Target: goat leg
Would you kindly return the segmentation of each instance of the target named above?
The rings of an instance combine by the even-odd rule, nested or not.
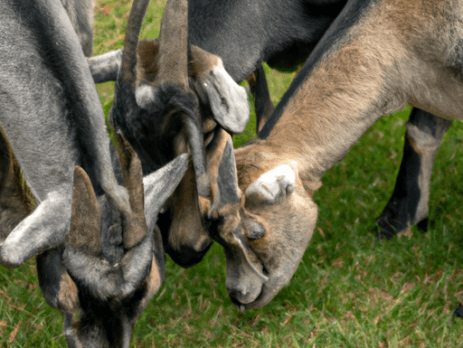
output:
[[[379,226],[378,240],[384,237],[391,239],[394,235],[405,231],[411,224],[416,224],[423,230],[427,230],[427,220],[430,182],[435,154],[445,133],[451,125],[451,121],[440,118],[419,109],[414,108],[407,124],[407,131],[405,136],[404,153],[401,165],[392,196],[381,215],[376,221]]]
[[[250,91],[254,98],[255,109],[256,115],[256,132],[259,133],[265,123],[274,110],[274,106],[271,100],[266,79],[264,70],[262,66],[263,65],[259,65],[252,75],[247,79],[250,87]]]

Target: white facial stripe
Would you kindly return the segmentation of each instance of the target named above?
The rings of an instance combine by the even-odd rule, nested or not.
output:
[[[254,196],[258,197],[268,203],[273,204],[277,199],[283,195],[289,194],[294,191],[295,177],[295,171],[288,165],[281,165],[263,174],[252,184],[246,189],[245,193],[246,197]]]

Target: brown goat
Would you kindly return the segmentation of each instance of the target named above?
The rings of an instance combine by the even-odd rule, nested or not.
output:
[[[235,222],[216,226],[215,238],[225,245],[227,261],[227,288],[233,301],[241,308],[258,308],[268,303],[289,280],[296,269],[312,235],[317,217],[317,207],[311,197],[320,186],[323,173],[344,157],[350,148],[373,123],[383,115],[399,110],[407,103],[426,111],[450,119],[461,119],[463,83],[463,61],[459,44],[463,38],[463,1],[444,1],[354,0],[349,2],[316,48],[259,134],[260,139],[235,151],[239,187],[245,194],[245,203],[238,216],[235,211],[223,219]],[[411,144],[417,153],[434,151],[435,137],[410,126],[408,132]],[[234,252],[226,252],[232,245]]]

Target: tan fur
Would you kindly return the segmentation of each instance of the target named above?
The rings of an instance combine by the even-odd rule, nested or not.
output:
[[[144,83],[148,83],[152,86],[155,87],[160,75],[159,67],[162,63],[159,58],[165,54],[163,50],[163,55],[159,54],[160,50],[159,45],[159,38],[157,39],[148,39],[140,40],[137,49],[137,53],[138,57],[136,69],[137,73],[137,87]],[[188,64],[188,77],[193,78],[205,78],[215,67],[219,65],[219,58],[216,56],[207,52],[196,46],[191,45],[191,60]]]
[[[304,233],[311,235],[317,218],[317,208],[310,197],[321,184],[320,180],[323,173],[344,157],[350,148],[371,125],[382,115],[398,110],[408,103],[442,117],[456,119],[463,118],[463,56],[461,46],[463,35],[463,2],[451,0],[433,1],[429,0],[381,0],[370,5],[356,24],[326,52],[300,84],[286,105],[279,119],[266,140],[260,140],[235,151],[240,189],[244,191],[263,174],[283,164],[289,164],[297,176],[294,191],[285,199],[273,205],[254,204],[248,199],[241,215],[241,226],[246,229],[246,219],[251,218],[259,222],[265,227],[265,235],[260,239],[248,241],[248,245],[264,264],[270,274],[270,279],[262,288],[268,293],[247,306],[257,308],[268,302],[280,289],[284,281],[277,281],[272,285],[272,267],[278,268],[278,263],[287,263],[287,272],[294,272],[306,245]],[[427,151],[426,143],[413,129],[409,135],[410,142],[420,151]],[[430,178],[420,177],[420,186]],[[299,257],[291,257],[297,251]]]
[[[60,289],[58,295],[58,308],[63,311],[69,313],[75,313],[80,311],[80,305],[78,295],[78,290],[73,280],[72,280],[67,272],[63,272],[61,276],[60,285]]]
[[[205,242],[206,244],[209,239],[208,234],[203,225],[200,214],[195,189],[195,179],[192,164],[190,165],[182,180],[171,198],[169,204],[175,209],[172,209],[172,223],[169,232],[169,245],[173,248],[178,250],[181,245],[196,245],[199,251]]]
[[[159,267],[156,262],[155,258],[153,257],[151,269],[150,273],[145,281],[146,283],[147,292],[146,294],[140,303],[139,308],[139,316],[142,312],[152,298],[157,292],[162,284],[162,281],[160,275],[160,271]]]
[[[146,40],[140,40],[137,49],[137,54],[138,56],[136,70],[137,76],[137,80],[136,87],[142,84],[146,83],[151,84],[155,79],[157,75],[158,71],[158,58],[159,46],[157,40]]]
[[[222,158],[223,152],[227,144],[227,142],[230,137],[230,135],[223,130],[218,128],[216,137],[220,138],[216,142],[214,148],[208,149],[207,154],[207,170],[209,177],[211,185],[211,194],[212,202],[218,202],[220,199],[220,194],[218,185],[217,181],[218,177],[218,172],[219,168]]]
[[[4,135],[2,130],[0,130],[0,243],[3,242],[13,229],[26,217],[32,212],[35,206],[35,202],[32,195],[23,181],[19,166]]]
[[[218,57],[196,46],[191,45],[191,60],[189,63],[189,75],[194,78],[202,79],[206,78],[210,71],[211,71],[221,63]]]
[[[342,158],[363,133],[382,115],[398,110],[408,102],[420,108],[438,115],[453,118],[461,117],[463,107],[462,84],[446,67],[443,57],[451,55],[454,45],[442,39],[450,39],[450,31],[461,31],[458,19],[462,13],[454,13],[455,21],[449,24],[447,18],[430,18],[432,14],[450,11],[450,1],[431,2],[427,1],[412,1],[384,0],[372,6],[368,13],[350,31],[347,36],[335,45],[314,68],[311,74],[299,87],[263,146],[255,144],[242,150],[250,153],[248,157],[260,157],[274,149],[278,150],[270,154],[271,167],[285,161],[295,161],[302,178],[318,180],[324,172]],[[441,23],[446,23],[448,35],[439,36]],[[440,57],[440,61],[434,61],[433,56]],[[260,163],[264,170],[269,166]]]
[[[256,86],[257,80],[256,82],[257,77],[256,76],[256,72],[253,72],[251,75],[246,78],[247,83],[252,87]]]

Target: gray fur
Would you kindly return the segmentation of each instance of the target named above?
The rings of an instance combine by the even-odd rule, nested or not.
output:
[[[111,51],[101,55],[87,59],[88,64],[95,83],[100,83],[110,81],[114,81],[117,79],[117,75],[120,68],[120,65],[123,49],[118,49],[120,50]]]
[[[93,55],[93,29],[94,17],[93,13],[97,0],[61,0],[63,5],[76,32],[81,44],[85,56],[89,57]]]
[[[63,261],[67,270],[74,278],[79,279],[92,294],[92,295],[101,300],[106,300],[110,298],[121,300],[125,297],[134,292],[141,282],[147,275],[151,265],[153,250],[153,235],[151,231],[140,244],[125,254],[120,262],[115,264],[111,264],[105,259],[100,256],[88,254],[83,250],[77,250],[71,247],[66,247],[63,257]]]
[[[157,219],[158,214],[162,207],[162,206],[178,185],[179,181],[183,176],[188,166],[188,154],[182,154],[165,166],[143,178],[145,199],[145,215],[149,232],[153,230]]]
[[[114,342],[128,348],[135,321],[161,283],[160,266],[153,259],[154,246],[152,229],[141,242],[122,254],[116,263],[109,263],[102,253],[68,244],[61,260],[61,249],[70,229],[72,207],[73,191],[74,169],[78,163],[91,178],[86,177],[85,187],[90,187],[100,195],[103,209],[110,209],[111,213],[104,211],[105,218],[116,220],[101,225],[112,227],[115,222],[130,221],[132,209],[127,191],[123,186],[118,185],[110,154],[111,143],[107,134],[103,112],[79,40],[63,7],[59,0],[38,0],[31,2],[0,0],[0,124],[37,204],[35,211],[17,225],[0,245],[0,264],[9,267],[17,267],[39,252],[38,263],[51,267],[45,269],[38,267],[41,286],[48,303],[63,312],[66,339],[70,347],[106,347],[110,345],[107,337],[114,335]],[[168,196],[183,175],[184,169],[174,178],[164,172],[163,180],[169,182],[167,196],[160,188],[157,193],[164,197]],[[87,299],[94,300],[97,305],[105,307],[112,314],[109,318],[96,316]],[[120,322],[121,331],[108,332],[103,320],[112,320]],[[84,326],[73,325],[72,311],[77,311],[87,319],[80,323]],[[93,231],[111,241],[105,245],[116,248],[117,238],[110,239],[108,231]],[[121,303],[130,307],[134,318],[119,313]],[[160,198],[153,191],[153,183],[147,184],[152,200]],[[149,215],[153,228],[158,212]],[[176,162],[186,166],[185,156]],[[71,7],[79,2],[65,2]],[[141,166],[138,173],[141,182]],[[150,274],[150,282],[145,281]]]
[[[113,197],[119,209],[127,205],[127,196],[116,184],[109,154],[109,139],[106,132],[103,112],[77,36],[60,2],[56,0],[49,1],[37,0],[31,8],[12,0],[0,2],[0,106],[0,123],[20,166],[29,187],[38,203],[37,210],[13,230],[0,251],[0,264],[12,267],[18,266],[37,253],[62,243],[69,226],[73,171],[75,163],[82,163],[92,175],[95,185],[100,186]],[[53,71],[54,67],[39,58],[42,53],[41,45],[45,44],[44,40],[51,40],[49,50],[54,53],[59,72]],[[76,132],[72,125],[78,118],[85,128]],[[79,97],[69,104],[69,96]],[[82,139],[83,132],[87,143]],[[81,157],[84,152],[87,157]]]
[[[212,73],[208,76],[207,81],[203,85],[208,96],[214,119],[226,130],[232,133],[243,133],[249,120],[250,110],[246,92],[244,88],[236,84],[230,76],[225,70],[221,63],[219,66],[214,68]]]

